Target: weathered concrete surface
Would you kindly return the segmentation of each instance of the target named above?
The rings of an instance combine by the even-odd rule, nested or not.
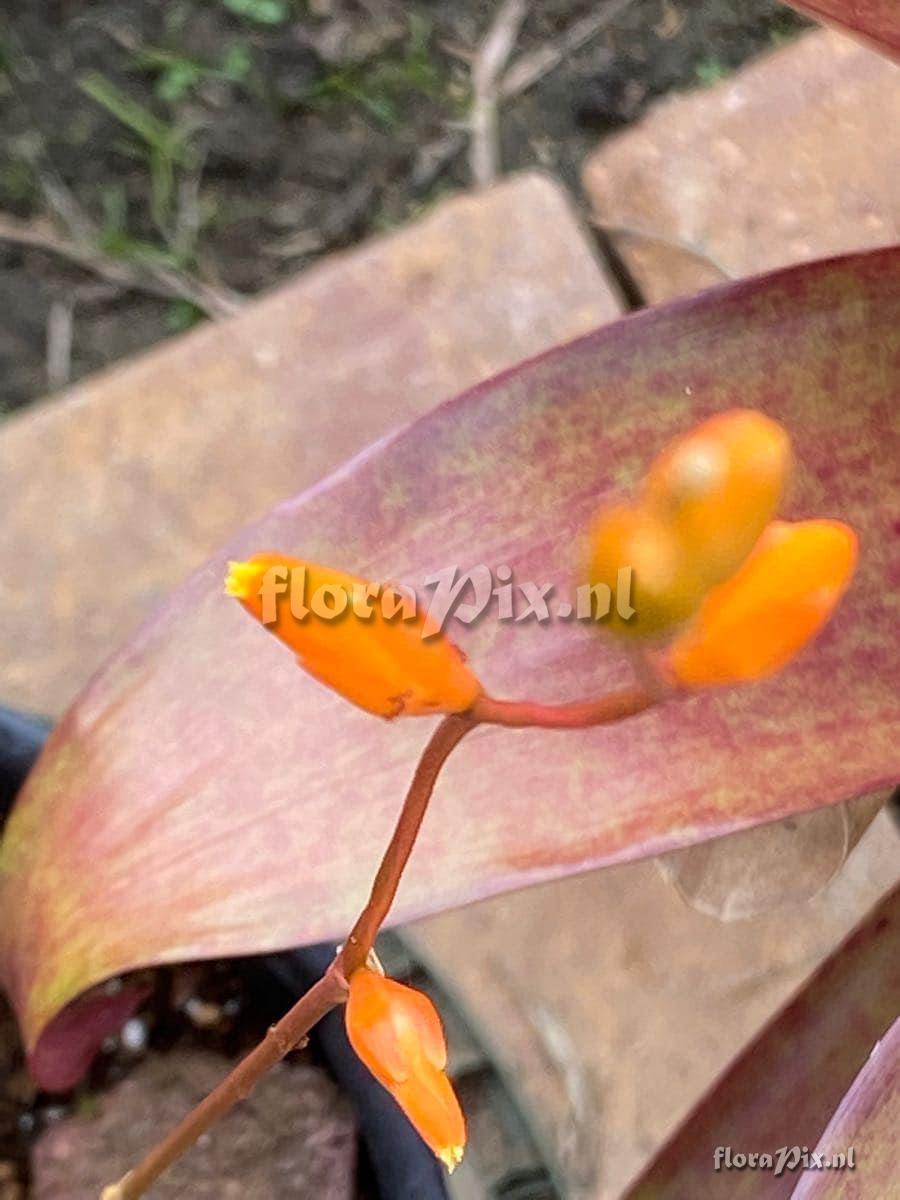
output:
[[[898,837],[889,817],[879,816],[835,880],[815,899],[727,925],[686,906],[649,861],[626,865],[501,897],[422,922],[412,928],[413,940],[452,979],[511,1070],[566,1174],[566,1200],[613,1200],[699,1100],[712,1081],[898,878]],[[710,1196],[727,1197],[728,1177],[714,1175],[710,1159]],[[783,1114],[784,1145],[792,1142],[790,1113]]]
[[[0,426],[0,654],[5,702],[57,714],[110,651],[176,583],[230,534],[277,503],[317,481],[367,444],[476,382],[618,315],[618,301],[588,247],[561,188],[533,173],[509,180],[488,193],[452,199],[406,230],[329,259],[227,322],[198,330],[84,383]]]
[[[900,68],[875,52],[836,32],[815,31],[747,66],[717,86],[661,100],[638,125],[605,142],[586,163],[584,181],[597,219],[610,227],[635,231],[614,233],[616,245],[648,301],[655,303],[720,282],[723,273],[701,256],[708,255],[731,276],[746,275],[805,260],[900,240]]]

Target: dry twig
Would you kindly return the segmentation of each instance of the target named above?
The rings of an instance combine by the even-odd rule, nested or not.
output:
[[[70,302],[56,300],[51,303],[46,325],[46,369],[48,385],[52,391],[67,385],[71,374],[71,359],[73,332],[74,304]]]
[[[610,25],[635,0],[611,0],[599,10],[575,22],[553,41],[518,59],[505,71],[495,88],[494,119],[495,123],[498,104],[519,97]],[[429,187],[465,148],[470,138],[474,139],[475,111],[473,107],[472,120],[463,128],[448,128],[444,134],[427,145],[419,152],[413,175],[413,185],[418,188]],[[454,57],[463,57],[458,49],[453,51]],[[478,58],[476,54],[468,57],[474,62]],[[478,180],[473,162],[473,177]],[[481,111],[482,118],[491,114]],[[476,154],[473,146],[472,157]]]
[[[138,290],[165,299],[185,299],[211,317],[218,318],[233,315],[241,306],[241,297],[230,291],[210,285],[177,269],[154,264],[138,265],[110,257],[97,249],[96,245],[62,237],[45,221],[25,221],[0,213],[0,241],[44,251],[64,259],[121,287]]]
[[[473,101],[470,117],[470,164],[474,183],[478,187],[486,187],[495,181],[499,172],[498,80],[513,50],[528,9],[528,0],[503,0],[492,24],[476,53],[472,66]]]
[[[500,85],[500,98],[506,100],[516,97],[533,86],[563,62],[567,57],[581,48],[601,32],[635,0],[610,0],[606,5],[575,22],[552,42],[527,55],[521,57],[505,72]]]

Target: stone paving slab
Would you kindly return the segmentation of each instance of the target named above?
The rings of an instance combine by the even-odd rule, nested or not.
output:
[[[832,31],[815,31],[749,65],[716,86],[665,99],[655,105],[638,124],[603,143],[585,165],[584,182],[598,220],[614,228],[636,232],[614,234],[615,243],[648,302],[655,303],[720,282],[723,273],[688,250],[636,235],[642,232],[697,249],[733,276],[752,274],[804,260],[900,241],[900,68],[871,49]]]
[[[815,898],[728,925],[686,906],[649,861],[619,866],[501,897],[413,925],[411,937],[454,982],[513,1075],[563,1171],[566,1200],[614,1200],[704,1094],[711,1082],[898,879],[898,836],[889,816],[881,813],[833,882]],[[714,1175],[711,1160],[709,1200],[725,1200],[728,1178]],[[784,1114],[785,1142],[790,1145],[790,1114]]]
[[[174,585],[238,528],[313,483],[377,438],[487,376],[618,316],[619,305],[560,187],[537,173],[512,178],[490,192],[447,200],[418,223],[323,262],[230,320],[175,339],[0,424],[0,650],[4,702],[57,714],[116,645]]]

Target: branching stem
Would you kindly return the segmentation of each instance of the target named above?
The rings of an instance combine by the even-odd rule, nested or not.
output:
[[[333,965],[324,976],[318,980],[280,1021],[271,1027],[263,1041],[240,1062],[218,1086],[196,1107],[130,1172],[118,1182],[103,1191],[101,1200],[132,1200],[140,1196],[210,1128],[240,1101],[248,1097],[258,1081],[304,1038],[307,1032],[325,1015],[345,999],[347,983]]]
[[[452,751],[476,723],[469,714],[447,716],[437,728],[423,752],[408,792],[392,838],[375,877],[369,901],[356,923],[338,958],[346,979],[366,961],[378,931],[388,914],[416,840],[440,771]]]
[[[608,724],[643,711],[660,698],[648,690],[635,687],[592,700],[557,705],[501,700],[482,695],[469,712],[446,716],[434,732],[419,761],[390,842],[379,867],[368,902],[340,952],[323,977],[307,991],[281,1020],[271,1027],[263,1041],[124,1178],[105,1189],[100,1200],[136,1200],[213,1125],[250,1094],[259,1080],[293,1049],[300,1045],[308,1032],[326,1014],[346,1000],[350,975],[365,963],[381,925],[387,917],[415,843],[440,771],[447,759],[465,735],[481,723],[517,728],[575,729]]]
[[[582,729],[611,723],[635,715],[653,705],[659,697],[648,689],[637,687],[610,693],[595,699],[552,705],[529,701],[498,700],[483,694],[473,707],[472,715],[477,722],[515,728],[534,727],[548,729]]]

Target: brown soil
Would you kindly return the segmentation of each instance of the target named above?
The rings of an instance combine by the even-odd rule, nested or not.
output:
[[[315,1197],[319,1200],[352,1200],[354,1196],[355,1136],[347,1103],[322,1071],[301,1062],[277,1067],[250,1098],[162,1178],[152,1191],[157,1200],[172,1200],[188,1196],[193,1200],[285,1200]],[[111,1091],[94,1099],[89,1111],[52,1123],[34,1149],[32,1197],[36,1200],[96,1200],[104,1185],[122,1176],[161,1131],[173,1125],[222,1079],[224,1063],[218,1054],[198,1048],[184,1048],[166,1055],[152,1055]]]
[[[120,1178],[165,1131],[171,1127],[222,1079],[232,1063],[261,1038],[268,1018],[267,999],[259,1002],[241,974],[225,963],[157,972],[151,999],[118,1039],[107,1043],[88,1080],[76,1093],[62,1098],[36,1094],[25,1071],[14,1021],[8,1007],[0,1001],[0,1200],[96,1200],[103,1186]],[[359,1200],[364,1193],[357,1184],[357,1135],[349,1103],[307,1051],[292,1055],[270,1074],[254,1093],[154,1187],[153,1197],[166,1198],[284,1200],[314,1196],[327,1200]]]
[[[179,268],[218,287],[250,295],[283,279],[328,251],[403,222],[444,194],[470,182],[465,152],[437,154],[468,111],[470,54],[484,35],[492,7],[475,0],[440,5],[431,0],[121,0],[35,0],[26,5],[0,1],[0,222],[50,220],[50,234],[78,240],[109,261],[137,271]],[[576,192],[579,167],[600,136],[635,116],[658,93],[709,82],[800,26],[800,20],[774,0],[635,0],[607,29],[502,111],[503,170],[538,164],[559,174]],[[0,242],[0,414],[204,318],[202,311],[184,299],[147,295],[8,239]],[[513,59],[546,46],[595,6],[594,0],[550,0],[532,6]]]

